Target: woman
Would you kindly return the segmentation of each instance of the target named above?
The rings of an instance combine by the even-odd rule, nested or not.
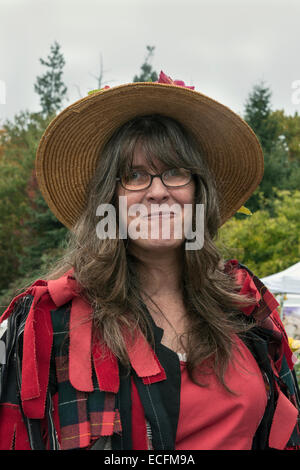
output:
[[[278,313],[276,300],[250,271],[235,260],[223,262],[214,243],[219,227],[243,205],[260,182],[263,172],[262,152],[256,137],[244,121],[226,107],[161,73],[158,83],[137,83],[97,91],[67,108],[53,120],[41,140],[37,154],[36,169],[40,188],[51,210],[70,230],[70,243],[65,257],[44,280],[39,280],[14,299],[1,318],[10,320],[6,336],[6,363],[1,374],[0,440],[2,448],[25,449],[217,449],[240,449],[297,448],[300,444],[297,423],[299,400],[292,355]]]

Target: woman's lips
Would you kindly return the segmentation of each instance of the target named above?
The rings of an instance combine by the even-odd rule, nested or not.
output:
[[[174,218],[175,214],[173,213],[168,212],[164,213],[159,212],[155,213],[151,213],[146,216],[143,217],[148,219],[153,218]]]

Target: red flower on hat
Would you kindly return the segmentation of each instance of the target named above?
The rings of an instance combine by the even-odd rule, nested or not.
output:
[[[155,83],[160,83],[171,84],[175,85],[180,86],[194,90],[195,87],[193,86],[187,86],[183,81],[179,80],[173,80],[162,71],[161,70],[160,75],[158,81]]]

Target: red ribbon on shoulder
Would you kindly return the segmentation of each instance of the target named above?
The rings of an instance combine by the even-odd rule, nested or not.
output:
[[[280,369],[283,355],[285,355],[289,368],[292,370],[295,362],[295,358],[290,348],[287,335],[279,314],[277,310],[279,304],[271,292],[259,280],[260,286],[261,284],[260,290],[255,286],[254,278],[258,279],[256,276],[252,275],[242,266],[241,267],[236,259],[227,261],[225,265],[225,272],[235,275],[237,283],[240,287],[240,293],[255,299],[256,303],[247,307],[242,307],[241,310],[247,315],[251,315],[256,307],[259,307],[258,311],[254,314],[255,319],[265,328],[271,330],[280,344],[278,351],[279,356],[276,362],[276,367],[279,372]]]
[[[16,305],[21,299],[27,295],[33,295],[33,300],[31,306],[25,325],[23,343],[22,373],[21,397],[23,404],[24,414],[30,418],[38,419],[44,416],[45,405],[49,374],[50,363],[53,335],[52,324],[50,314],[50,310],[56,306],[49,297],[47,285],[46,281],[38,280],[24,292],[15,297],[1,317],[0,322],[6,320],[12,313]]]
[[[46,281],[38,280],[28,289],[13,300],[8,308],[1,317],[1,321],[7,319],[14,309],[16,302],[27,294],[33,295],[33,301],[25,325],[23,347],[21,396],[24,412],[29,418],[40,419],[44,416],[53,338],[53,331],[51,317],[51,311],[71,301],[70,321],[69,372],[69,379],[73,387],[80,391],[89,392],[94,390],[92,378],[92,359],[94,364],[100,390],[117,393],[119,386],[119,377],[117,359],[107,348],[96,342],[92,345],[92,308],[80,295],[77,282],[73,276],[73,270],[70,270],[58,279]],[[133,368],[146,384],[166,379],[165,372],[147,341],[141,333],[136,335],[135,341],[129,340],[129,336],[124,333],[128,355]]]
[[[70,336],[69,357],[69,380],[75,389],[85,392],[89,392],[93,391],[91,355],[92,312],[91,306],[80,296],[80,292],[77,288],[77,283],[73,276],[73,270],[69,270],[64,276],[56,280],[48,280],[48,287],[49,293],[57,308],[72,300],[70,315],[70,323],[69,332]]]

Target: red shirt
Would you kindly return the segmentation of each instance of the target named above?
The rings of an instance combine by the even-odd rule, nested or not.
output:
[[[208,384],[208,387],[201,387],[195,384],[189,379],[186,369],[185,363],[181,360],[181,387],[180,412],[176,440],[176,450],[250,450],[255,432],[263,416],[267,401],[267,394],[262,374],[253,356],[242,341],[236,336],[236,342],[241,353],[235,348],[233,359],[230,363],[225,374],[225,383],[236,395],[230,394],[219,382],[214,374],[200,376],[200,381]]]

